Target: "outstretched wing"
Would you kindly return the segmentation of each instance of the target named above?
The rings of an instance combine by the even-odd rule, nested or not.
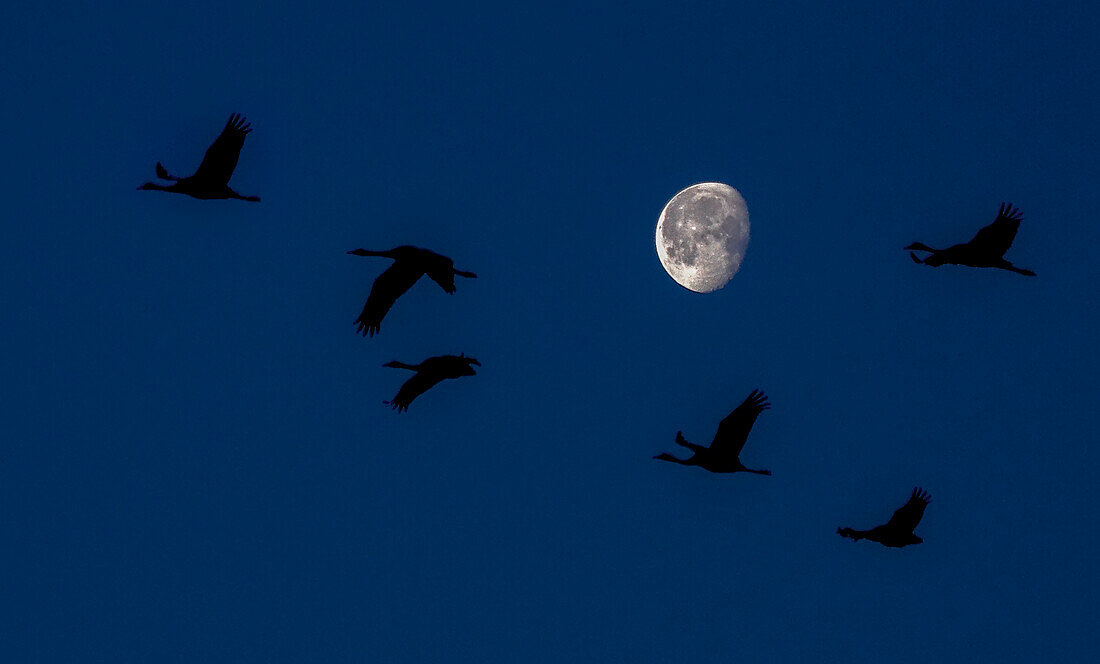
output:
[[[454,282],[454,267],[453,262],[450,258],[427,249],[420,249],[419,258],[422,262],[425,273],[445,291],[449,294],[453,294],[456,290]]]
[[[439,374],[432,372],[425,372],[421,371],[405,382],[392,400],[386,403],[399,412],[407,411],[409,404],[417,397],[444,379]]]
[[[373,336],[380,328],[381,321],[397,299],[409,289],[420,277],[422,273],[419,269],[410,267],[405,261],[396,261],[376,279],[362,311],[355,323],[358,327],[357,331],[365,335]]]
[[[975,236],[967,244],[975,250],[986,256],[993,258],[1001,258],[1011,246],[1017,233],[1022,216],[1018,208],[1013,208],[1011,203],[1001,203],[997,217],[993,222],[979,230]]]
[[[907,532],[913,532],[919,523],[927,506],[930,502],[930,494],[917,486],[913,491],[907,503],[897,510],[886,525],[891,528],[895,528]]]
[[[449,266],[445,269],[441,268],[434,268],[425,273],[446,292],[452,295],[456,290],[454,279],[454,273],[453,266]]]
[[[206,181],[227,185],[233,173],[238,162],[240,151],[243,146],[245,137],[252,129],[243,117],[238,114],[232,114],[222,132],[206,152],[202,162],[193,177]]]
[[[760,413],[770,408],[770,404],[764,394],[758,390],[753,390],[745,400],[725,418],[721,422],[710,448],[730,454],[739,455],[745,443],[755,421]]]
[[[476,274],[471,272],[453,269],[453,264],[448,264],[447,270],[438,270],[434,269],[427,271],[427,275],[448,293],[454,293],[456,289],[455,286],[455,276],[461,276],[467,278],[477,278]]]

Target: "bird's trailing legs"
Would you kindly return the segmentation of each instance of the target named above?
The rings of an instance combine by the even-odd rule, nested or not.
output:
[[[1020,274],[1026,276],[1036,276],[1036,273],[1030,270],[1016,267],[1006,260],[996,267]]]
[[[260,202],[260,197],[256,196],[244,196],[233,190],[229,190],[230,192],[230,197],[233,198],[250,202]]]
[[[910,251],[909,255],[914,262],[918,264],[924,264],[925,261],[918,257],[912,250],[925,251],[933,254],[937,253],[938,250],[919,242],[915,242],[904,248]]]
[[[161,179],[168,180],[177,181],[182,178],[170,175],[165,168],[160,162],[157,162],[156,167],[156,171],[157,177]]]
[[[698,452],[706,448],[696,444],[691,443],[685,439],[681,431],[678,431],[676,437],[675,441],[677,444],[687,448],[693,452]]]
[[[770,470],[762,469],[753,469],[745,467],[744,466],[743,471],[746,472],[768,476],[772,476],[772,472]]]

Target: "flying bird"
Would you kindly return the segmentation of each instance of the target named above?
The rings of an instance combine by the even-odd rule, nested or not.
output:
[[[259,196],[243,196],[230,188],[228,184],[236,167],[246,136],[252,129],[245,119],[238,114],[231,114],[222,132],[208,149],[200,165],[193,175],[182,178],[170,175],[160,161],[156,165],[157,177],[164,180],[175,181],[170,185],[163,185],[152,182],[148,182],[137,188],[140,190],[154,190],[185,194],[200,199],[238,199],[253,202],[260,202]]]
[[[856,540],[867,539],[884,545],[888,547],[898,548],[913,544],[923,543],[923,539],[915,535],[914,530],[919,523],[927,506],[931,501],[930,494],[918,487],[913,490],[908,502],[896,511],[887,523],[865,531],[861,531],[846,527],[841,527],[836,531],[842,536]]]
[[[1002,203],[997,216],[993,222],[979,230],[969,242],[952,246],[945,249],[935,249],[918,242],[904,248],[910,251],[911,259],[917,263],[937,267],[944,264],[952,264],[976,267],[988,267],[1004,269],[1027,276],[1035,276],[1034,271],[1016,267],[1004,259],[1004,255],[1011,246],[1017,233],[1022,217],[1019,209],[1014,209],[1011,203]],[[912,250],[930,252],[932,254],[922,260]]]
[[[394,263],[376,279],[360,315],[354,322],[360,334],[372,336],[379,331],[381,321],[397,299],[412,287],[422,275],[426,274],[450,295],[456,291],[454,279],[455,275],[470,278],[477,278],[476,274],[455,269],[452,259],[429,250],[405,245],[386,251],[373,251],[359,248],[346,253],[361,256],[381,256],[394,259]]]
[[[414,376],[406,381],[392,400],[383,402],[399,412],[407,411],[410,403],[417,397],[444,379],[454,379],[459,377],[477,375],[471,365],[481,366],[477,360],[461,354],[459,356],[447,355],[431,357],[415,365],[394,361],[386,363],[384,367],[405,369],[417,372]]]
[[[653,458],[686,465],[698,466],[713,473],[747,472],[771,476],[770,470],[759,470],[747,468],[741,463],[739,456],[754,423],[760,413],[771,407],[764,393],[754,389],[743,402],[722,420],[710,446],[706,447],[688,442],[681,432],[677,432],[676,443],[692,451],[693,455],[687,459],[679,459],[667,453],[661,453]]]

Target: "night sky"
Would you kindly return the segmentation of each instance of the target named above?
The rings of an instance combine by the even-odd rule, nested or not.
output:
[[[1092,3],[867,2],[671,3],[437,3],[62,3],[10,8],[0,27],[5,138],[0,367],[6,382],[0,455],[0,658],[9,662],[111,662],[992,662],[1090,659],[1097,620],[1097,334],[1100,12]],[[724,289],[702,296],[673,283],[657,260],[653,231],[663,204],[679,190],[701,181],[725,181],[743,194],[753,229],[742,269]],[[449,296],[425,278],[396,303],[373,340],[358,336],[352,323],[387,260],[346,255],[347,249],[427,246],[479,275]],[[677,433],[705,444],[721,418],[757,387],[774,405],[757,420],[741,460],[775,476],[718,475],[652,460]],[[253,123],[231,185],[260,204],[137,191],[160,160],[174,173],[191,174],[233,110]],[[993,219],[1002,200],[1017,204],[1025,217],[1007,259],[1038,274],[912,264],[902,246],[964,242]],[[482,361],[477,376],[441,383],[400,415],[383,405],[410,374],[380,364],[462,352]],[[883,524],[919,484],[934,496],[917,532],[926,542],[899,550],[837,537],[836,527]]]

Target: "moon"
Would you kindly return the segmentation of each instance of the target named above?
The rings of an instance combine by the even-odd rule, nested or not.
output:
[[[750,227],[747,206],[739,192],[728,184],[707,182],[690,186],[677,193],[665,206],[658,219],[656,230],[656,248],[661,264],[674,281],[693,292],[706,293],[723,288],[740,268],[749,241]]]

